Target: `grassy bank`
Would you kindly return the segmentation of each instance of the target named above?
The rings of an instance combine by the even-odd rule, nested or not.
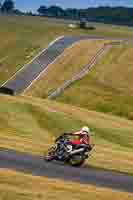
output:
[[[125,45],[113,46],[110,50],[91,70],[83,79],[74,83],[70,88],[66,89],[64,93],[57,99],[60,101],[66,102],[70,104],[79,106],[84,108],[106,113],[110,113],[131,119],[133,119],[133,108],[132,104],[133,100],[132,90],[133,78],[132,80],[133,69],[132,71],[133,60],[132,56],[133,50],[133,44],[128,44],[130,45]]]
[[[0,147],[6,147],[4,148],[14,149],[35,154],[43,155],[43,152],[47,150],[49,146],[54,140],[56,136],[66,131],[71,131],[78,130],[84,125],[88,125],[95,133],[93,137],[94,142],[96,145],[88,164],[90,166],[114,170],[118,171],[125,172],[132,174],[133,162],[133,157],[132,153],[133,143],[132,145],[133,137],[132,131],[133,127],[133,122],[123,119],[94,112],[88,111],[87,110],[58,103],[54,103],[50,101],[44,101],[39,99],[28,97],[8,97],[0,96],[1,101],[0,108]]]
[[[1,199],[8,200],[44,200],[42,199],[49,200],[57,200],[55,199],[61,200],[63,195],[64,200],[70,199],[77,200],[88,200],[89,197],[93,200],[112,200],[112,198],[117,199],[125,200],[129,200],[133,199],[133,195],[129,193],[119,192],[113,191],[109,189],[103,188],[99,188],[94,186],[82,185],[77,183],[65,182],[57,180],[45,178],[38,177],[34,177],[30,175],[25,175],[21,173],[17,173],[12,171],[0,170],[0,187]]]

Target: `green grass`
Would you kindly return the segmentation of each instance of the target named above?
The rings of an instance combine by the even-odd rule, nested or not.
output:
[[[109,113],[128,118],[129,119],[133,119],[133,98],[132,91],[133,91],[132,87],[133,81],[132,77],[133,73],[133,60],[132,56],[133,50],[133,44],[125,45],[113,46],[110,50],[91,70],[82,80],[76,82],[67,89],[64,92],[61,96],[56,99],[59,101],[66,102],[66,103],[79,106],[90,110],[95,110],[100,112]]]
[[[75,29],[73,30],[68,28],[67,25],[48,22],[47,19],[38,17],[14,16],[0,16],[0,44],[0,84],[1,84],[14,74],[18,70],[26,63],[32,59],[41,49],[47,47],[48,43],[57,37],[63,35],[94,35],[103,36],[103,35],[115,37],[131,37],[132,39],[133,33],[132,28],[122,27],[118,27],[116,26],[112,27],[109,25],[97,25],[97,29],[93,31],[86,31],[79,29]]]
[[[93,200],[112,200],[112,198],[116,199],[127,200],[131,200],[133,199],[133,195],[129,193],[112,191],[111,189],[103,188],[99,188],[94,186],[88,185],[79,184],[79,183],[66,182],[59,180],[50,179],[43,177],[35,177],[21,173],[17,173],[12,171],[6,170],[0,170],[0,195],[1,193],[0,199],[3,200],[56,200],[61,200],[63,195],[64,200],[70,199],[77,200],[88,200],[88,197],[92,199]]]
[[[58,103],[54,103],[50,101],[37,99],[30,97],[16,97],[0,96],[1,103],[0,106],[0,147],[2,147],[30,153],[35,154],[43,154],[53,142],[56,136],[64,132],[69,131],[73,131],[78,130],[84,125],[88,125],[94,133],[93,139],[96,146],[88,164],[90,166],[107,169],[124,172],[132,174],[133,162],[132,150],[133,146],[133,136],[132,131],[133,127],[133,123],[127,120],[122,119],[115,117],[88,111],[87,110]],[[115,161],[119,158],[119,161]]]

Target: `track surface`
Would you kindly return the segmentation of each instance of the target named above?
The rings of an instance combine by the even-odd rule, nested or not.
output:
[[[91,184],[96,185],[102,187],[108,187],[114,189],[114,190],[125,191],[133,193],[133,177],[131,176],[110,172],[100,170],[84,168],[74,168],[69,166],[65,166],[58,163],[50,163],[44,162],[42,158],[41,157],[33,156],[26,154],[17,152],[10,150],[5,150],[1,149],[0,152],[0,168],[5,168],[31,174],[34,176],[43,176],[51,178],[57,178],[69,181],[77,182],[85,184]]]
[[[57,40],[49,45],[47,49],[43,50],[41,54],[40,54],[36,57],[30,63],[26,65],[17,73],[11,78],[3,84],[0,88],[0,92],[3,93],[10,94],[14,95],[22,93],[25,89],[31,85],[31,84],[40,74],[42,72],[47,68],[49,64],[53,62],[58,56],[62,54],[65,49],[70,46],[74,43],[81,40],[92,39],[90,40],[103,39],[101,40],[108,39],[113,39],[111,38],[100,37],[90,36],[64,36],[66,37],[62,37]],[[112,40],[121,40],[117,38],[116,38]]]
[[[20,71],[8,81],[2,86],[2,87],[10,89],[12,92],[13,90],[13,94],[18,94],[22,92],[30,85],[33,80],[37,78],[42,71],[52,62],[64,51],[64,49],[71,45],[73,43],[77,41],[77,39],[72,37],[64,37],[57,40],[52,44],[38,56],[29,64],[27,65]]]

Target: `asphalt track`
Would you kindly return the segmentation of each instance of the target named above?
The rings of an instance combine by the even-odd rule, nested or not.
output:
[[[113,172],[106,171],[93,169],[91,168],[76,168],[68,166],[64,166],[63,164],[46,162],[40,157],[35,156],[17,152],[10,150],[1,149],[0,152],[0,168],[4,168],[26,173],[31,174],[34,176],[39,176],[53,178],[58,178],[63,180],[68,181],[78,182],[82,184],[88,184],[95,185],[99,187],[105,187],[110,188],[117,191],[124,191],[128,192],[133,193],[133,176],[130,176]]]
[[[57,57],[63,53],[65,49],[73,44],[78,41],[83,40],[89,39],[93,40],[100,39],[104,40],[105,39],[112,39],[110,38],[101,37],[95,36],[64,36],[66,37],[61,37],[49,45],[47,49],[45,49],[28,64],[26,65],[12,77],[3,84],[0,88],[0,93],[2,93],[14,95],[21,94],[25,89],[29,87],[34,80],[47,68],[49,64],[53,62]],[[117,38],[116,38],[112,40],[121,40]]]
[[[5,90],[3,89],[7,89],[8,92],[12,94],[19,94],[23,92],[32,82],[33,80],[37,78],[42,71],[52,62],[63,52],[65,48],[66,48],[72,44],[77,41],[77,39],[72,37],[63,37],[56,41],[46,49],[30,63],[23,67],[21,71],[20,71],[2,86],[0,90],[1,92]]]

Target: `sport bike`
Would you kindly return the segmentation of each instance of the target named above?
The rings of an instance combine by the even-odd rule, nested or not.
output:
[[[54,160],[63,162],[69,164],[69,165],[77,167],[83,165],[86,159],[88,159],[90,155],[90,151],[92,150],[92,146],[83,144],[77,145],[73,145],[71,142],[69,137],[65,134],[64,134],[60,136],[55,140],[55,142],[48,151],[46,156],[43,158],[47,161],[52,161]]]

